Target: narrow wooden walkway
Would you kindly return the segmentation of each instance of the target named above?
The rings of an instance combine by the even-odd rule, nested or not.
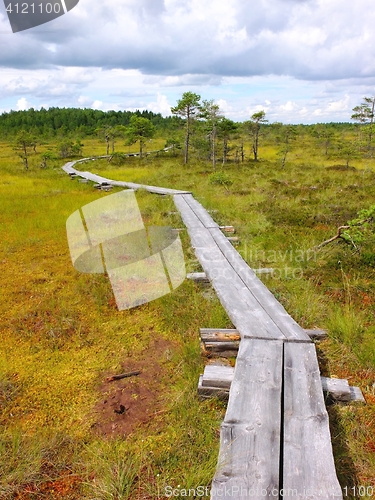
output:
[[[226,414],[221,429],[221,442],[218,467],[212,486],[211,499],[250,497],[257,499],[268,497],[291,496],[299,498],[343,498],[336,474],[332,451],[328,417],[325,405],[315,347],[310,338],[300,326],[294,321],[233,247],[207,212],[190,194],[181,194],[173,198],[187,228],[198,259],[241,338]]]
[[[342,499],[342,492],[336,475],[329,426],[328,415],[326,410],[315,347],[307,333],[298,325],[255,274],[234,248],[208,213],[188,192],[109,180],[93,174],[76,170],[72,161],[63,167],[66,172],[97,182],[103,182],[118,186],[144,189],[159,194],[171,194],[188,230],[196,255],[227,313],[241,337],[233,380],[230,385],[229,401],[224,421],[222,425],[218,466],[212,485],[211,496],[212,500],[221,499],[248,498],[256,499],[290,497],[301,499]]]
[[[72,175],[86,179],[96,183],[132,189],[136,190],[140,188],[152,193],[166,195],[171,195],[185,193],[191,193],[188,191],[184,191],[154,186],[145,185],[129,182],[117,181],[109,179],[87,171],[82,172],[74,168],[75,164],[85,163],[96,159],[107,158],[109,157],[104,155],[93,158],[86,158],[66,163],[62,168],[67,174]],[[135,155],[129,154],[127,156],[133,156]]]

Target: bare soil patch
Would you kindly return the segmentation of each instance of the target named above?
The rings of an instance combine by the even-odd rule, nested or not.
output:
[[[160,338],[152,341],[148,349],[137,359],[129,358],[123,361],[120,373],[140,371],[140,374],[119,380],[107,381],[106,378],[117,374],[111,373],[105,373],[100,387],[101,397],[95,408],[96,421],[93,425],[94,432],[102,436],[111,437],[121,436],[125,438],[139,426],[146,424],[163,409],[163,398],[165,383],[166,371],[161,365],[167,361],[169,352],[175,347],[171,342]]]

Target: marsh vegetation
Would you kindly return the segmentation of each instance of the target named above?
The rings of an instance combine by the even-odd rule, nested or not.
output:
[[[1,241],[1,301],[0,394],[1,410],[0,498],[130,499],[163,498],[165,486],[208,486],[215,470],[219,441],[219,428],[226,406],[218,400],[198,401],[197,382],[206,360],[200,355],[199,327],[231,328],[232,324],[211,290],[186,280],[174,293],[132,310],[118,312],[106,276],[77,273],[71,265],[64,224],[70,213],[106,194],[70,178],[62,170],[61,145],[64,139],[80,145],[80,150],[70,150],[68,157],[104,155],[107,145],[95,121],[89,129],[43,131],[30,125],[28,132],[36,139],[36,149],[27,147],[28,170],[14,148],[14,137],[26,126],[22,123],[0,141]],[[306,126],[262,125],[257,141],[257,162],[254,158],[251,124],[229,127],[230,135],[215,128],[216,160],[212,161],[212,145],[202,120],[189,137],[189,162],[184,164],[183,144],[186,131],[183,122],[176,118],[157,128],[151,143],[147,141],[144,152],[163,149],[167,143],[176,146],[168,152],[110,162],[103,158],[82,167],[109,178],[189,190],[207,209],[217,210],[213,216],[221,225],[234,225],[240,240],[238,250],[252,268],[273,267],[276,273],[261,278],[289,312],[304,328],[326,328],[329,336],[318,347],[323,375],[349,379],[350,385],[360,386],[368,403],[364,406],[335,406],[330,408],[336,466],[342,486],[375,486],[375,251],[371,218],[365,237],[357,239],[356,247],[341,238],[316,250],[317,245],[335,235],[338,227],[358,218],[358,212],[375,204],[375,161],[366,141],[353,124]],[[137,198],[146,224],[183,226],[171,199],[138,191]],[[181,232],[188,272],[199,271],[186,231]],[[135,368],[143,370],[140,377],[106,384],[106,376]],[[136,151],[137,146],[125,145],[126,137],[117,137],[116,152]],[[125,397],[124,413],[115,411]],[[128,417],[132,425],[123,425]]]

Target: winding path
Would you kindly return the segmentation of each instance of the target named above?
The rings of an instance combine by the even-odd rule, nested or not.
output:
[[[171,195],[188,230],[192,245],[199,261],[241,338],[226,414],[222,424],[218,464],[211,491],[211,499],[251,498],[255,500],[267,498],[330,499],[342,499],[342,493],[335,471],[328,417],[325,405],[315,347],[310,338],[281,305],[234,248],[209,214],[190,192],[112,180],[87,172],[74,169],[75,164],[90,160],[90,158],[64,164],[64,172],[98,183],[133,189],[144,189],[153,193]]]

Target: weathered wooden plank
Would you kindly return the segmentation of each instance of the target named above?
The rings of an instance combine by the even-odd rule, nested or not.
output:
[[[274,273],[274,269],[272,268],[259,268],[257,269],[253,269],[253,270],[257,275],[260,274],[272,274]]]
[[[363,396],[359,388],[350,387],[347,380],[343,379],[335,379],[324,377],[320,377],[323,393],[333,401],[347,402],[358,399],[363,400]],[[216,387],[224,389],[229,389],[234,378],[234,367],[230,366],[219,366],[217,369],[216,365],[206,365],[203,375],[203,385],[205,386]],[[207,350],[211,346],[224,350],[235,349],[234,343],[224,342],[219,342],[217,343],[207,343],[206,346]],[[239,347],[239,342],[238,344],[237,351]]]
[[[305,329],[305,332],[311,339],[318,340],[326,338],[328,335],[326,331],[322,329]]]
[[[193,281],[198,282],[208,283],[209,281],[208,276],[207,278],[206,273],[202,272],[197,272],[195,273],[187,273],[186,278]]]
[[[202,386],[209,387],[216,387],[224,389],[229,389],[232,383],[234,374],[234,367],[228,366],[210,364],[205,366],[204,372],[202,378]]]
[[[202,374],[199,378],[198,387],[198,394],[201,400],[202,399],[208,399],[214,397],[216,397],[222,400],[227,401],[229,397],[229,390],[223,389],[216,387],[211,387],[203,386],[202,381]]]
[[[214,259],[206,261],[206,256],[207,250],[203,249],[196,249],[196,253],[212,284],[221,302],[233,324],[237,327],[241,335],[246,335],[259,338],[280,339],[284,339],[284,335],[280,330],[264,312],[248,289],[244,284],[238,275],[228,263],[217,247],[210,250],[208,257],[211,255]]]
[[[225,225],[223,226],[219,226],[220,229],[226,233],[235,233],[235,229],[234,226],[229,225]]]
[[[253,425],[228,424],[224,422],[221,426],[219,459],[218,468],[211,487],[211,500],[248,498],[259,500],[274,498],[278,499],[279,483],[279,472],[278,468],[279,452],[279,434],[265,437],[263,431],[255,432]]]
[[[204,268],[202,262],[201,264],[208,278],[210,279],[210,272],[213,268],[218,274],[222,269],[224,273],[228,265],[224,256],[220,251],[214,240],[206,228],[194,226],[188,230],[192,246],[199,261],[203,258],[206,268]],[[195,223],[200,223],[197,218]],[[197,250],[201,253],[198,256]]]
[[[74,166],[75,162],[67,162],[62,168],[66,173],[71,174],[71,173],[74,174],[75,172]]]
[[[173,195],[184,194],[189,193],[189,191],[172,189],[170,188],[166,188],[154,186],[140,184],[136,183],[120,181],[111,181],[112,185],[115,186],[124,187],[137,190],[138,189],[142,189],[152,193],[158,194]]]
[[[180,213],[182,219],[188,230],[196,227],[203,229],[204,227],[203,223],[199,219],[188,204],[184,196],[177,195],[173,197],[176,207]]]
[[[96,174],[94,174],[90,172],[81,172],[77,171],[77,174],[84,179],[89,180],[93,182],[102,184],[104,183],[109,184],[112,182],[108,179],[103,177]]]
[[[202,341],[202,346],[203,354],[207,356],[214,357],[222,357],[227,358],[236,357],[238,352],[239,346],[239,342],[209,342],[203,343]]]
[[[200,337],[203,342],[219,342],[236,341],[240,341],[240,336],[238,330],[234,329],[220,329],[200,328]]]
[[[284,418],[283,471],[282,486],[285,491],[293,491],[293,498],[304,499],[310,498],[329,499],[342,499],[342,493],[336,474],[332,450],[328,416],[325,406],[316,352],[314,344],[290,343],[284,343]]]
[[[209,230],[216,242],[227,259],[249,289],[261,308],[278,327],[289,341],[295,341],[310,342],[310,338],[289,314],[268,289],[259,279],[218,228],[210,228]]]
[[[350,385],[351,397],[351,402],[364,403],[366,403],[365,397],[364,397],[360,388],[359,387],[351,386]]]
[[[191,209],[206,228],[219,228],[218,224],[216,223],[204,208],[191,194],[187,194],[182,196]]]
[[[344,379],[337,379],[333,378],[321,377],[322,388],[324,393],[331,399],[337,401],[342,401],[347,402],[351,400],[351,393],[348,381]]]
[[[239,243],[240,239],[241,238],[234,236],[236,237],[225,237],[228,239],[226,240],[232,243],[232,244],[235,243]]]
[[[237,329],[226,329],[204,328],[200,328],[200,333],[202,341],[206,341],[217,342],[229,340],[240,340],[240,335]],[[325,330],[315,329],[304,329],[304,332],[312,339],[316,339],[323,338],[327,335]]]
[[[193,248],[199,261],[233,323],[238,329],[240,333],[259,338],[272,338],[281,339],[285,336],[259,305],[257,301],[222,253],[210,233],[187,207],[182,196],[177,196],[177,206],[182,208],[181,214],[188,229]]]
[[[266,338],[283,339],[284,335],[277,326],[261,307],[253,295],[241,279],[212,239],[212,242],[207,241],[209,233],[206,229],[200,232],[195,229],[190,235],[197,256],[230,319],[237,328],[241,335],[246,335],[259,338]],[[204,231],[205,237],[201,236]]]
[[[184,194],[189,194],[190,191],[167,188],[158,187],[129,182],[119,181],[110,180],[100,176],[87,171],[83,172],[75,169],[74,166],[77,163],[82,163],[93,159],[91,158],[84,159],[72,162],[69,162],[62,167],[65,172],[69,173],[73,173],[85,179],[100,183],[102,182],[106,182],[111,185],[114,186],[129,188],[136,190],[141,189],[157,194],[173,195]],[[101,156],[97,158],[104,158],[107,156]]]
[[[227,269],[226,276],[219,275],[214,278],[209,278],[221,302],[233,324],[235,324],[241,335],[255,338],[272,339],[285,339],[284,335],[270,319],[262,313],[258,305],[254,302],[253,297],[242,283],[237,274],[232,270]],[[232,284],[228,289],[228,282]]]
[[[239,498],[239,494],[233,496],[236,487],[243,487],[253,491],[251,498],[259,499],[272,496],[272,491],[278,491],[279,485],[281,418],[282,364],[283,343],[279,341],[264,341],[256,339],[244,339],[240,345],[240,350],[235,369],[235,377],[230,392],[227,411],[221,430],[221,438],[218,467],[212,485],[211,499],[215,500],[221,498]]]
[[[200,333],[202,344],[203,354],[215,357],[236,357],[238,352],[240,337],[237,330],[232,330],[233,334],[228,333],[228,330],[223,330],[221,331],[209,329],[200,329]]]

